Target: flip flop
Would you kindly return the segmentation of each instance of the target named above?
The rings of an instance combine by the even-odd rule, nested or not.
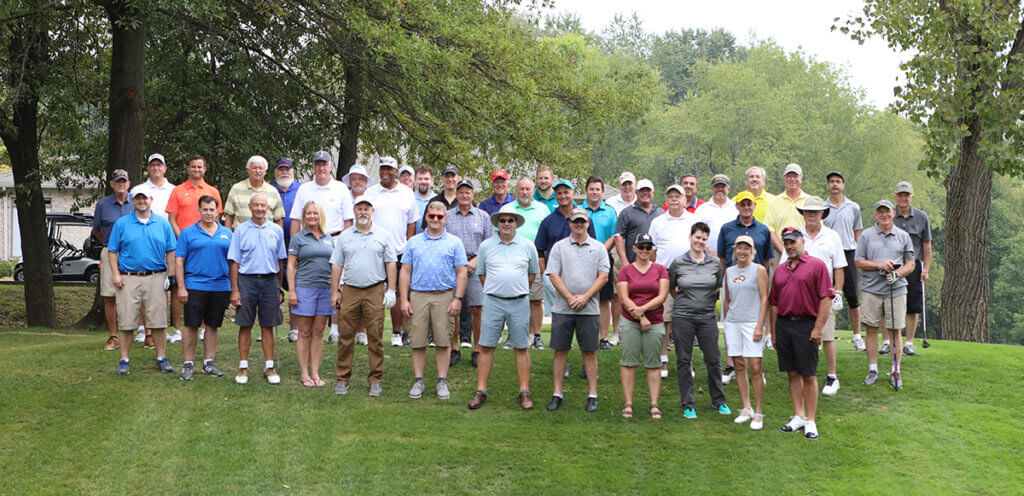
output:
[[[300,383],[305,387],[316,387],[316,382],[312,379],[308,379],[306,380],[300,380]]]
[[[317,387],[323,387],[327,384],[322,379],[318,378],[313,378],[312,380],[316,388]]]

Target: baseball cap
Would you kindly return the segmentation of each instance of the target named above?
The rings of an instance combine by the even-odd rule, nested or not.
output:
[[[353,206],[360,205],[358,204],[364,203],[368,204],[370,207],[374,207],[374,204],[370,195],[364,194],[355,200]]]
[[[117,181],[122,180],[129,181],[129,175],[127,171],[123,169],[115,169],[111,175],[111,181]]]
[[[411,174],[415,175],[415,170],[411,167],[407,165],[405,165],[400,168],[398,172],[398,175],[400,175],[407,172]]]
[[[802,214],[806,211],[819,211],[823,212],[822,219],[826,218],[829,213],[829,209],[822,198],[815,196],[808,196],[802,206],[797,206],[796,209]]]
[[[331,155],[326,151],[321,150],[316,152],[313,157],[313,162],[322,161],[328,162],[332,162]]]
[[[894,193],[908,193],[913,194],[913,187],[909,182],[905,181],[900,181],[902,182],[897,183],[894,189]]]
[[[379,159],[379,167],[389,167],[397,169],[398,168],[397,161],[394,157],[386,156]]]
[[[369,176],[367,171],[365,167],[361,165],[357,164],[350,167],[349,172],[342,177],[342,182],[347,186],[351,187],[350,182],[350,176],[353,174],[359,174],[365,176],[367,179],[367,186],[373,185],[376,181]]]
[[[881,208],[887,208],[891,210],[894,210],[893,204],[888,200],[883,199],[883,200],[878,201],[875,205],[874,210],[876,211]]]
[[[570,190],[574,190],[574,187],[572,183],[568,180],[564,179],[559,179],[554,185],[552,189],[557,189],[557,187],[562,186],[568,187]]]
[[[737,204],[745,200],[748,200],[752,202],[756,203],[756,199],[754,195],[748,191],[743,191],[736,195],[732,200]]]
[[[795,227],[789,226],[791,227],[785,227],[781,232],[781,238],[784,240],[798,240],[803,238],[802,233]]]
[[[289,158],[281,158],[277,160],[275,168],[280,168],[284,167],[291,168],[293,167],[293,161]]]
[[[571,213],[569,217],[569,222],[579,219],[584,219],[589,221],[589,215],[587,211],[581,208],[574,208]]]
[[[448,174],[453,174],[458,175],[459,173],[457,167],[454,165],[449,165],[445,166],[442,172],[442,176]]]
[[[680,194],[685,196],[685,192],[681,185],[675,184],[669,186],[666,190],[666,194],[667,194],[672,191],[676,191]]]
[[[837,171],[830,171],[826,176],[826,181],[830,179],[834,176],[837,176],[845,182],[845,178],[843,174],[841,172]]]
[[[717,174],[712,177],[711,183],[712,187],[718,184],[723,184],[727,186],[731,185],[729,177],[723,174]]]
[[[166,166],[166,161],[163,155],[159,153],[152,153],[148,158],[147,162],[147,166],[154,160],[159,160],[162,164]]]
[[[491,178],[492,182],[500,178],[507,180],[509,179],[509,175],[508,174],[505,170],[501,169],[500,169],[493,172]]]
[[[785,167],[783,176],[789,173],[796,173],[802,176],[803,174],[801,166],[795,163],[790,163]]]
[[[652,181],[648,179],[642,179],[637,182],[636,190],[638,191],[645,188],[650,189],[653,191],[654,189]]]
[[[635,238],[634,246],[639,245],[649,245],[653,246],[654,244],[653,239],[649,233],[641,233]]]
[[[741,235],[736,238],[734,242],[734,246],[738,244],[743,243],[750,245],[748,246],[754,247],[754,241],[752,237],[748,235]]]
[[[466,179],[463,179],[457,183],[456,190],[464,186],[468,187],[472,190],[476,190],[473,184],[470,180]]]
[[[620,174],[618,181],[620,185],[627,182],[631,182],[636,183],[636,179],[633,173],[628,171],[625,171]]]

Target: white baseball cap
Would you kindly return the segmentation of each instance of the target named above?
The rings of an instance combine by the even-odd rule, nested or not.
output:
[[[626,182],[631,182],[636,183],[636,179],[633,173],[629,172],[630,171],[626,171],[621,173],[619,177],[618,182],[620,185]]]

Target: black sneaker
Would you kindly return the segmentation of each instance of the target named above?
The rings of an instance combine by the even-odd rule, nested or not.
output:
[[[547,411],[554,411],[561,407],[563,402],[563,398],[558,396],[553,396],[551,400],[547,406]]]
[[[602,350],[609,350],[611,349],[611,345],[608,339],[602,339],[600,340],[599,349]]]
[[[184,381],[190,381],[193,379],[194,369],[192,364],[184,364],[181,371],[180,375],[180,379]]]
[[[471,363],[472,367],[477,368],[478,364],[479,352],[475,351],[474,350],[471,354]]]
[[[411,345],[411,343],[408,332],[402,332],[402,346],[403,346],[407,347]]]
[[[592,413],[596,411],[598,407],[598,399],[594,397],[588,397],[586,402],[585,411],[588,413]]]
[[[174,369],[167,358],[161,358],[156,360],[157,369],[164,373],[173,373]]]
[[[458,348],[454,348],[451,350],[450,361],[450,367],[454,367],[460,362],[461,358],[461,353]]]
[[[204,364],[201,370],[202,373],[217,377],[220,377],[224,375],[223,373],[212,360],[209,362]]]

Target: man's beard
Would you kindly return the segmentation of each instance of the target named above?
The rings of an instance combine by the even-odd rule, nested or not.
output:
[[[369,224],[371,220],[369,216],[359,216],[356,221],[358,226],[361,227],[365,227]]]

